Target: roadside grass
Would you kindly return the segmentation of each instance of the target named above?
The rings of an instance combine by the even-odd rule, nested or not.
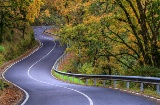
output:
[[[62,81],[68,82],[72,83],[77,84],[85,85],[85,82],[82,80],[78,78],[73,77],[69,77],[65,75],[64,76],[57,73],[53,70],[52,71],[52,75],[54,76],[58,79]]]
[[[4,82],[1,78],[0,80],[0,90],[3,90],[4,88]]]
[[[96,80],[96,85],[95,85],[94,80],[95,79],[88,79],[87,84],[88,82],[87,86],[94,86],[98,86],[107,88],[119,89],[119,90],[134,94],[140,94],[145,96],[154,98],[159,99],[160,99],[160,92],[158,95],[156,92],[156,85],[151,84],[149,85],[144,84],[144,90],[145,91],[141,92],[140,87],[140,83],[132,82],[130,82],[130,86],[128,90],[126,84],[126,82],[124,81],[116,81],[116,88],[114,86],[114,81],[108,80],[105,81],[105,87],[104,84],[103,80]],[[56,74],[54,70],[52,70],[52,74],[58,79],[63,81],[68,82],[75,84],[86,85],[86,80],[81,78],[69,77],[65,75],[64,76],[57,73]],[[69,57],[68,55],[59,66],[58,69],[61,71],[65,72],[67,71],[63,69],[67,68],[70,64],[71,65],[69,61],[71,58],[75,58],[71,55],[73,54],[69,54]],[[53,30],[52,32],[53,36],[55,34]]]
[[[152,84],[144,84],[144,88],[143,93],[140,89],[140,83],[134,82],[130,82],[130,86],[128,90],[126,86],[126,82],[122,81],[117,81],[117,88],[123,90],[125,90],[129,92],[141,94],[145,96],[152,97],[159,99],[160,99],[160,92],[158,95],[156,92],[156,85]]]
[[[137,93],[148,97],[153,97],[157,99],[160,99],[160,94],[157,94],[156,91],[155,86],[153,85],[150,86],[150,88],[148,87],[145,88],[144,86],[144,90],[142,93],[140,90],[140,83],[130,82],[130,87],[128,90],[126,87],[126,82],[121,81],[117,81],[116,88],[117,89],[119,89],[126,92],[137,94]],[[52,70],[52,74],[58,79],[62,81],[73,83],[73,84],[86,85],[86,81],[85,79],[81,79],[73,77],[69,77],[65,75],[64,76],[57,73],[56,74],[54,70]],[[105,85],[104,87],[103,80],[96,80],[96,85],[94,85],[94,79],[88,79],[88,82],[87,80],[88,85],[86,86],[96,86],[108,88],[108,87],[110,88],[114,88],[114,81],[107,80],[105,81]]]
[[[0,80],[0,97],[3,93],[2,89],[3,91],[3,83],[1,79]]]
[[[3,90],[9,86],[9,83],[5,82],[4,80],[0,79],[0,97],[3,93]]]

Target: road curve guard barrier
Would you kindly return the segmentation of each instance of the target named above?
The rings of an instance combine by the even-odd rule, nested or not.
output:
[[[58,70],[58,65],[63,62],[63,61],[67,55],[65,52],[55,63],[53,67],[53,70],[57,73],[63,76],[73,77],[73,79],[74,81],[74,78],[85,79],[85,84],[88,85],[88,81],[89,79],[93,79],[94,80],[94,84],[96,87],[96,80],[103,80],[103,86],[107,85],[105,84],[106,80],[110,80],[114,81],[114,88],[116,88],[117,81],[122,81],[126,82],[126,89],[128,90],[130,87],[130,82],[133,82],[140,83],[140,91],[143,92],[144,90],[144,84],[152,84],[156,85],[156,93],[159,94],[160,94],[160,78],[154,77],[150,77],[134,76],[129,76],[113,75],[91,75],[81,74],[77,74],[62,72]]]

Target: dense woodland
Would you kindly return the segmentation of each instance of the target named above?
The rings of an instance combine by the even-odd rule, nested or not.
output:
[[[160,70],[160,8],[160,0],[54,0],[54,8],[60,17],[62,21],[59,25],[60,29],[59,35],[61,36],[61,43],[67,43],[68,45],[67,51],[72,52],[75,56],[73,60],[71,60],[72,66],[66,68],[71,71],[76,72],[91,74],[107,74],[130,75],[155,76],[159,76]]]
[[[41,0],[0,0],[0,65],[19,56],[35,45],[35,40],[33,34],[33,30],[30,24],[34,22],[35,18],[38,18],[40,11],[41,6],[42,4]]]
[[[58,34],[61,36],[60,40],[62,44],[67,44],[68,48],[65,50],[70,53],[74,56],[70,61],[70,65],[65,67],[65,70],[77,73],[98,74],[106,74],[131,75],[154,76],[160,76],[160,9],[160,0],[0,0],[0,57],[6,60],[7,56],[15,52],[13,48],[7,47],[11,50],[6,53],[7,48],[3,43],[11,43],[11,47],[12,46],[17,43],[13,42],[19,38],[19,40],[23,39],[23,43],[22,41],[17,42],[22,44],[27,45],[35,39],[33,37],[28,39],[29,40],[24,41],[26,37],[30,34],[33,36],[33,32],[26,30],[32,25],[52,25],[56,26],[60,29]]]

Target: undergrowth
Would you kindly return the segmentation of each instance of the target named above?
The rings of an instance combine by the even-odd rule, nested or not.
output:
[[[22,35],[21,31],[16,30],[15,29],[14,34],[17,34],[13,36],[15,37],[12,37],[12,40],[7,40],[7,37],[6,39],[0,46],[0,66],[4,64],[4,63],[14,59],[26,52],[26,51],[36,45],[36,42],[34,38],[34,34],[32,28],[30,27],[29,26],[26,30],[25,36],[23,38]]]

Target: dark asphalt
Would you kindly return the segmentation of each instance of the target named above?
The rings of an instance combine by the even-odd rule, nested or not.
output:
[[[53,42],[53,38],[50,37],[42,34],[45,28],[49,28],[45,26],[42,27],[34,27],[35,37],[40,40],[43,44],[43,46],[37,51],[30,56],[23,60],[17,63],[10,68],[8,70],[4,75],[5,78],[10,81],[17,85],[23,89],[28,93],[29,97],[25,99],[23,104],[28,105],[157,105],[159,104],[154,101],[144,97],[130,94],[116,90],[107,88],[95,87],[84,86],[66,83],[61,81],[59,81],[52,77],[50,73],[53,65],[56,60],[62,55],[65,49],[65,47],[60,46],[58,42]]]

